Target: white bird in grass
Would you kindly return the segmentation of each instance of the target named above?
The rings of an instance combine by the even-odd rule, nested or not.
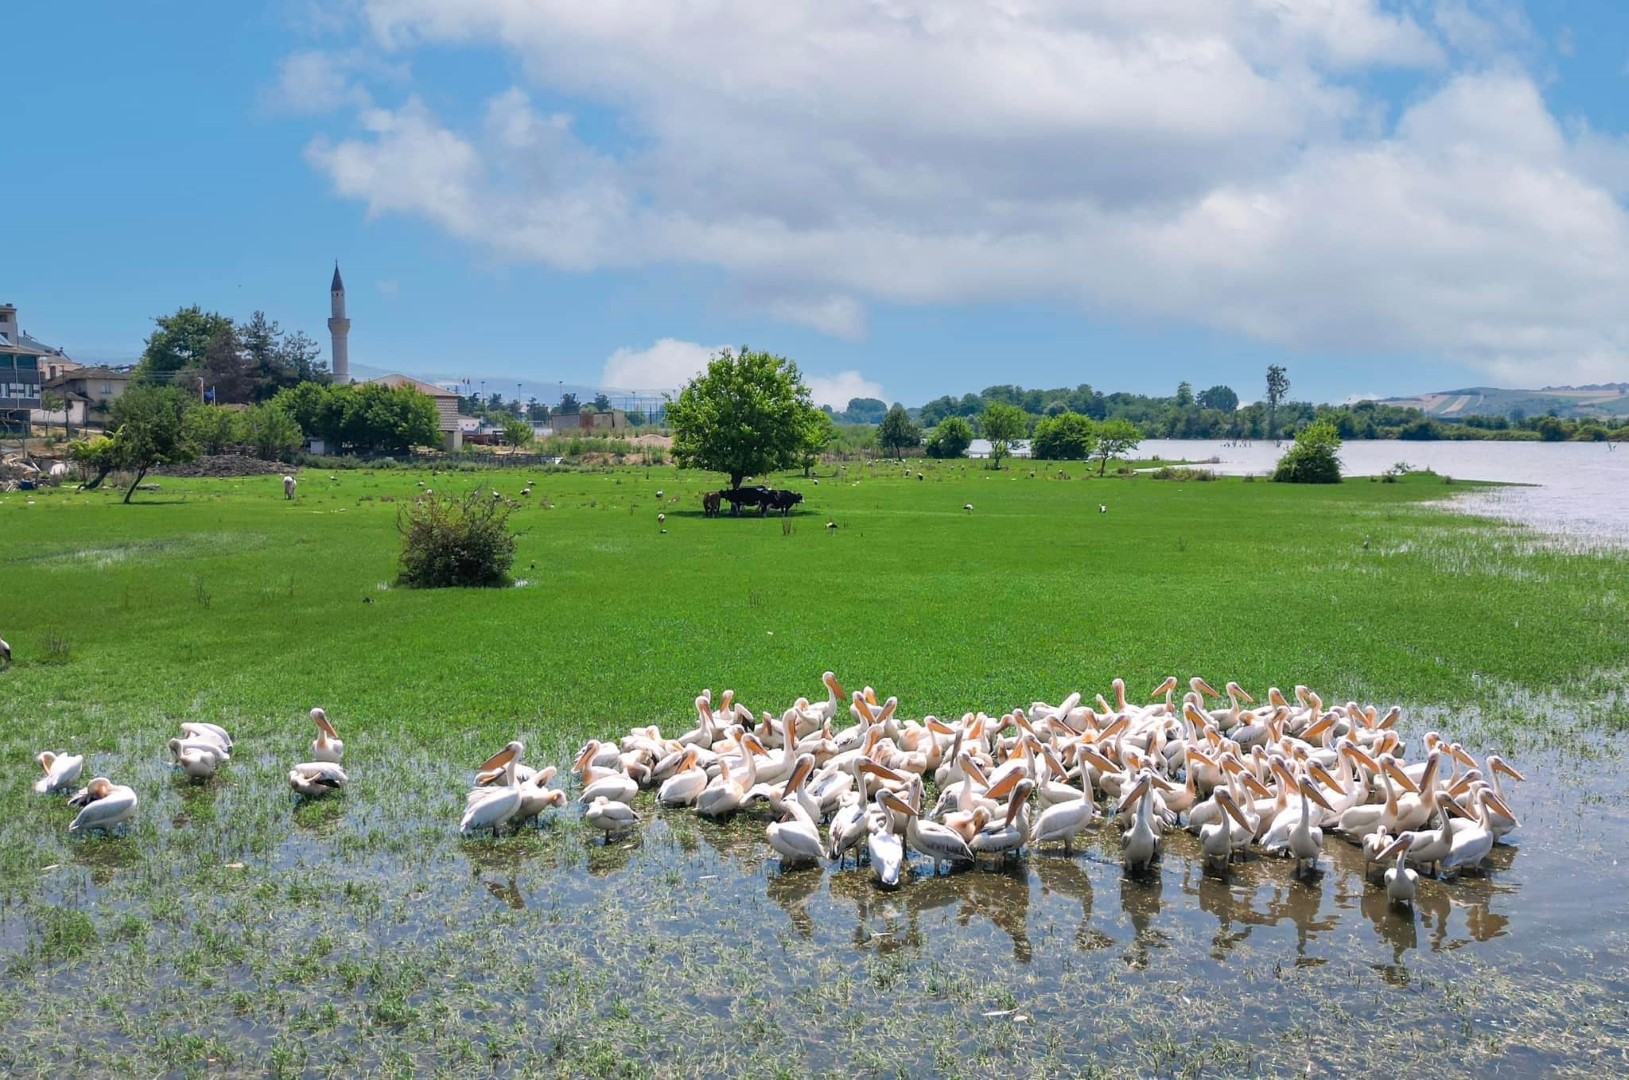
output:
[[[46,774],[34,783],[34,790],[41,794],[56,794],[65,792],[81,775],[84,760],[82,755],[72,755],[44,750],[35,758]]]
[[[974,509],[973,504],[969,503],[965,503],[963,508],[967,513],[971,513]]]
[[[229,753],[234,745],[233,741],[226,729],[213,723],[197,721],[182,722],[180,726],[184,735],[190,739],[206,739],[216,742]]]
[[[136,793],[128,786],[112,784],[106,777],[97,777],[80,793],[75,796],[76,804],[84,807],[69,826],[70,834],[80,834],[98,830],[106,832],[127,821],[133,816],[138,804]]]
[[[289,782],[295,793],[305,798],[318,798],[340,790],[348,781],[348,777],[340,766],[333,762],[307,762],[298,764],[289,772]]]
[[[491,760],[504,770],[503,784],[476,788],[468,794],[465,811],[458,830],[464,837],[489,827],[495,833],[520,810],[522,796],[515,770],[525,746],[518,741],[513,741]]]
[[[604,832],[607,843],[612,835],[628,830],[639,824],[641,816],[628,804],[599,796],[589,805],[584,814],[584,821],[591,826]]]
[[[230,758],[211,740],[171,738],[168,745],[174,764],[180,767],[189,777],[199,780],[212,778],[217,772],[221,764]]]
[[[344,743],[338,739],[336,730],[328,719],[324,709],[317,707],[310,710],[310,717],[320,731],[318,737],[311,745],[313,760],[339,763],[343,758]]]

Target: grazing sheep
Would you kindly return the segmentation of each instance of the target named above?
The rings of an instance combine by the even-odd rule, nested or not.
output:
[[[969,503],[965,503],[963,508],[966,512],[970,514],[974,509],[973,504]]]
[[[297,480],[290,475],[285,475],[282,480],[285,497],[286,500],[294,500],[297,486]]]

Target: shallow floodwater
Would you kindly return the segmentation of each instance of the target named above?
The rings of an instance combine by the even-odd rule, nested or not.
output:
[[[0,952],[10,963],[3,1006],[9,1034],[0,1065],[113,1062],[142,1044],[138,1017],[177,1028],[241,1067],[280,1054],[301,1070],[445,1066],[455,1045],[496,1071],[857,1074],[925,1073],[1344,1074],[1374,1071],[1459,1075],[1616,1074],[1629,1068],[1629,874],[1620,859],[1628,787],[1616,753],[1516,751],[1529,782],[1507,787],[1523,825],[1479,872],[1447,883],[1423,878],[1414,908],[1394,908],[1364,874],[1359,850],[1331,838],[1319,872],[1297,880],[1288,862],[1258,857],[1224,871],[1202,870],[1192,838],[1174,831],[1154,871],[1130,875],[1120,866],[1117,828],[1103,825],[1066,857],[1059,849],[935,878],[923,861],[895,892],[877,889],[867,868],[781,870],[755,814],[719,825],[639,799],[644,824],[607,844],[567,808],[514,838],[461,840],[454,835],[466,774],[424,760],[355,765],[351,791],[290,810],[276,761],[244,759],[211,788],[143,778],[150,834],[73,844],[69,862],[42,870],[49,905],[88,912],[102,933],[94,963],[51,964],[36,977],[24,961],[53,939],[41,910],[0,907]],[[1461,717],[1416,717],[1477,747]]]
[[[1554,532],[1617,544],[1629,543],[1629,446],[1597,443],[1474,442],[1348,441],[1340,449],[1344,476],[1376,476],[1400,462],[1460,480],[1479,480],[1527,486],[1466,494],[1452,499],[1455,509],[1502,518]],[[1138,449],[1139,456],[1195,461],[1217,458],[1219,463],[1203,466],[1227,475],[1268,475],[1288,445],[1262,440],[1239,442],[1209,440],[1146,440]]]

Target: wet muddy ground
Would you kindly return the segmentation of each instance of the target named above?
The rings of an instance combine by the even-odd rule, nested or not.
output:
[[[454,832],[468,770],[350,747],[353,788],[328,802],[293,805],[277,761],[249,750],[206,787],[174,779],[147,754],[111,754],[146,792],[139,824],[121,839],[67,840],[68,808],[44,799],[29,804],[29,849],[7,853],[8,900],[0,909],[0,1066],[9,1071],[284,1072],[652,1074],[919,1074],[1344,1075],[1374,1071],[1458,1075],[1614,1074],[1629,1068],[1629,875],[1621,864],[1626,786],[1617,751],[1595,734],[1515,750],[1529,781],[1510,792],[1524,826],[1493,854],[1484,873],[1445,883],[1424,879],[1414,909],[1395,908],[1363,877],[1359,850],[1331,839],[1320,873],[1297,881],[1288,862],[1257,858],[1224,872],[1201,870],[1192,838],[1174,833],[1153,873],[1126,874],[1112,824],[1068,856],[1053,851],[935,878],[923,862],[895,893],[877,890],[867,869],[781,871],[754,815],[720,826],[640,800],[644,826],[607,845],[568,809],[515,837],[461,841]]]

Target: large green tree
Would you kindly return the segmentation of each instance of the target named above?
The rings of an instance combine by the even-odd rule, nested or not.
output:
[[[738,353],[725,349],[711,360],[706,370],[683,388],[667,409],[667,421],[674,431],[673,456],[678,466],[721,472],[729,477],[731,488],[738,488],[745,477],[794,466],[806,439],[814,408],[795,362],[764,352],[754,352],[744,348]]]
[[[333,449],[361,453],[405,454],[416,446],[436,446],[440,441],[439,416],[434,399],[409,386],[392,387],[381,384],[329,385],[303,383],[278,393],[272,404],[293,418],[307,437],[322,439]]]
[[[910,420],[909,416],[902,404],[895,403],[884,416],[878,428],[877,435],[878,445],[885,451],[893,451],[898,459],[902,459],[904,450],[920,445],[922,437],[920,428]]]
[[[1066,412],[1055,416],[1045,417],[1037,423],[1031,445],[1031,457],[1049,461],[1072,460],[1086,460],[1091,454],[1097,442],[1096,424],[1089,418],[1073,412]]]
[[[979,419],[979,429],[982,437],[990,442],[990,468],[1000,469],[1002,459],[1009,455],[1013,443],[1023,438],[1027,431],[1027,414],[1017,405],[993,403],[987,406]]]
[[[1105,475],[1108,462],[1135,449],[1141,442],[1142,432],[1135,424],[1127,420],[1116,419],[1103,422],[1097,428],[1097,444],[1091,458],[1100,462],[1100,476]]]
[[[135,381],[172,382],[176,371],[203,369],[210,344],[218,340],[222,334],[231,332],[233,325],[231,318],[215,312],[205,312],[195,305],[155,319],[155,328],[146,341],[143,355],[134,372]]]
[[[1216,410],[1226,413],[1231,413],[1237,409],[1239,400],[1236,392],[1226,385],[1218,384],[1207,389],[1198,395],[1197,402],[1203,408]]]
[[[197,448],[188,437],[186,420],[189,409],[196,407],[191,396],[176,387],[133,385],[112,406],[112,461],[115,467],[133,470],[135,475],[122,501],[128,503],[148,471],[156,465],[173,464],[193,460],[197,455]]]

